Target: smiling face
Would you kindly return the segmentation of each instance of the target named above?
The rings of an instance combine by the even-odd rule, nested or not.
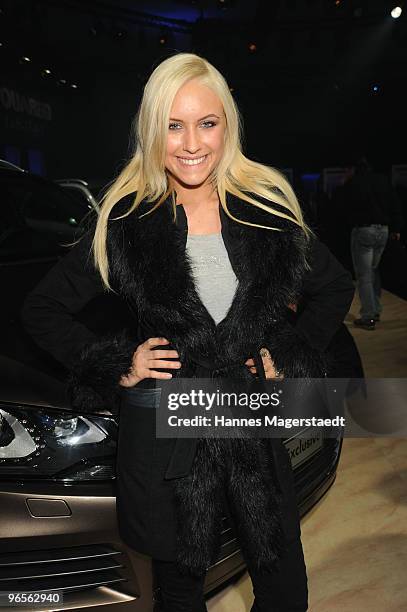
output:
[[[180,187],[180,191],[204,187],[211,172],[218,164],[222,157],[224,149],[224,137],[226,125],[222,103],[216,94],[212,90],[195,80],[191,80],[179,89],[174,99],[170,114],[165,165],[169,174],[170,182],[174,188]]]

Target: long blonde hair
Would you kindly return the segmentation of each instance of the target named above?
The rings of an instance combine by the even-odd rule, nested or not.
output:
[[[312,233],[304,221],[300,206],[292,188],[282,173],[276,169],[248,159],[242,152],[242,119],[238,108],[230,92],[228,84],[220,72],[204,58],[192,53],[178,53],[162,61],[151,74],[145,86],[141,103],[133,123],[135,130],[135,151],[131,158],[103,196],[92,245],[95,264],[107,289],[112,290],[109,281],[109,265],[106,246],[107,226],[110,214],[115,204],[125,196],[135,192],[135,199],[128,211],[118,219],[134,212],[143,200],[156,203],[148,214],[159,206],[172,194],[173,213],[175,218],[175,198],[166,173],[165,161],[170,110],[177,92],[188,80],[195,79],[212,90],[221,99],[226,119],[226,127],[223,157],[209,179],[217,189],[221,205],[230,218],[238,222],[276,231],[282,231],[276,228],[249,223],[235,218],[226,207],[226,191],[247,202],[275,215],[288,219],[302,228],[308,239]],[[249,193],[269,201],[271,206],[257,201]],[[288,214],[272,207],[273,202],[287,210]]]

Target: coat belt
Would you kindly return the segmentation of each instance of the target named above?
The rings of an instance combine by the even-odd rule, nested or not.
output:
[[[172,455],[165,474],[165,480],[175,479],[187,476],[191,470],[197,447],[198,438],[177,438]],[[221,372],[223,368],[235,365],[241,365],[241,361],[229,362],[225,365],[221,365],[214,360],[193,354],[189,351],[188,358],[196,364],[195,378],[216,378],[221,376]],[[263,363],[259,352],[255,351],[253,357],[260,379],[266,380]]]

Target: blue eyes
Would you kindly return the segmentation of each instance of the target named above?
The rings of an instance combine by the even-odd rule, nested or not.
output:
[[[217,123],[213,121],[205,121],[200,124],[204,126],[205,126],[205,130],[207,128],[213,127],[217,125]],[[178,123],[170,123],[169,125],[169,129],[172,130],[174,129],[174,126],[179,126],[182,124]]]

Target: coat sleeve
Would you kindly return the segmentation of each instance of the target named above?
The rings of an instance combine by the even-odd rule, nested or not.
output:
[[[325,245],[319,241],[315,239],[310,260],[310,270],[304,279],[302,299],[299,305],[299,312],[295,325],[295,330],[312,346],[317,349],[326,350],[332,338],[339,328],[350,308],[354,294],[354,287],[351,274],[341,265]]]
[[[352,302],[354,290],[351,274],[345,270],[323,243],[314,239],[309,260],[310,268],[304,278],[302,296],[295,315],[291,312],[285,321],[280,321],[270,335],[268,347],[277,368],[289,377],[320,377],[326,375],[333,367],[331,355],[328,349],[331,341],[343,322]]]
[[[114,407],[119,397],[120,388],[118,382],[122,374],[128,372],[135,347],[135,343],[125,331],[100,337],[79,321],[75,317],[91,300],[104,292],[104,287],[98,271],[95,269],[90,251],[93,235],[93,231],[89,230],[82,238],[45,276],[40,282],[26,297],[21,312],[23,326],[37,344],[65,366],[68,371],[67,392],[70,403],[74,408],[85,410]]]

